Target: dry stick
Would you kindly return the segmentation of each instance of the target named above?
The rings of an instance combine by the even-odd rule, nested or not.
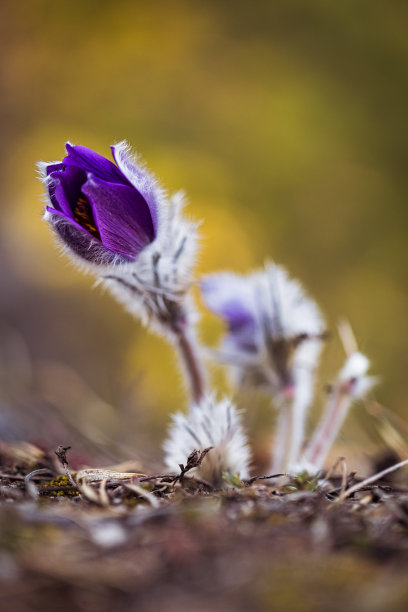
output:
[[[24,477],[25,487],[27,492],[35,499],[39,496],[39,492],[37,488],[31,480],[33,478],[39,475],[49,474],[53,474],[54,472],[48,468],[43,468],[32,471]]]
[[[290,474],[286,473],[279,473],[275,474],[260,476],[256,476],[244,481],[246,487],[250,486],[251,485],[255,482],[260,480],[275,479],[273,478],[284,477],[290,477]]]
[[[339,335],[345,352],[347,357],[348,357],[353,353],[358,351],[358,346],[356,338],[353,330],[349,321],[346,317],[341,317],[338,322],[337,326]]]
[[[391,473],[408,464],[408,459],[400,462],[368,478],[344,491],[335,501],[339,502],[343,501],[352,494],[358,491],[369,484],[376,481],[390,473]]]
[[[380,420],[384,418],[391,422],[394,428],[395,428],[404,435],[408,437],[408,421],[407,421],[391,410],[377,401],[373,395],[369,395],[366,399],[365,404],[366,411],[372,416],[373,416]]]
[[[68,478],[71,484],[75,490],[78,490],[78,486],[73,478],[69,468],[69,465],[66,456],[66,452],[71,448],[70,446],[66,447],[59,445],[55,451],[55,453],[60,462],[63,467]]]
[[[335,462],[329,469],[321,484],[321,486],[322,486],[327,483],[335,472],[337,468],[340,464],[345,462],[345,458],[343,456],[339,456]]]
[[[104,478],[101,482],[99,489],[99,496],[101,503],[104,507],[109,507],[110,505],[110,501],[109,496],[107,492],[107,486],[108,478]]]
[[[340,494],[343,494],[346,488],[347,484],[347,465],[346,461],[344,457],[340,456],[332,466],[327,473],[323,481],[320,486],[322,486],[329,482],[330,479],[339,465],[341,466],[341,483]]]
[[[155,509],[159,507],[160,503],[158,499],[152,492],[148,491],[141,486],[135,483],[127,483],[123,485],[127,489],[135,493],[140,497],[144,499]]]
[[[27,477],[34,478],[37,480],[40,480],[47,479],[45,475],[45,470],[48,470],[48,468],[44,468],[44,472],[42,477],[38,477],[38,472],[40,471],[42,474],[42,468],[41,470],[36,470],[27,475],[20,475],[14,474],[0,473],[0,479],[13,480],[25,480]],[[51,470],[49,470],[50,475],[55,473]]]
[[[182,486],[185,474],[192,469],[200,466],[202,462],[205,457],[214,447],[209,447],[201,451],[197,450],[193,450],[188,457],[185,465],[179,463],[180,474],[174,477],[173,484],[179,482]]]
[[[342,458],[341,466],[342,474],[341,490],[340,495],[344,494],[345,491],[347,486],[347,464],[345,458]]]

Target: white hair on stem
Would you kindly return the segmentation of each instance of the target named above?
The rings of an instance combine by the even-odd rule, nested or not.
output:
[[[313,399],[315,372],[319,358],[324,327],[322,317],[316,304],[307,296],[299,282],[289,278],[285,270],[273,264],[268,264],[264,270],[269,294],[269,309],[265,309],[266,345],[278,369],[289,374],[289,380],[292,386],[279,390],[275,395],[280,413],[278,423],[283,436],[282,440],[275,439],[273,468],[277,471],[288,470],[298,460],[304,438],[307,411]]]
[[[236,475],[243,479],[248,477],[250,455],[246,437],[240,421],[240,416],[234,405],[227,398],[217,401],[214,395],[210,394],[205,396],[199,404],[194,404],[187,415],[178,413],[173,416],[173,422],[169,430],[169,435],[163,446],[165,453],[165,462],[170,471],[179,472],[179,464],[185,464],[189,455],[195,450],[201,451],[207,448],[212,447],[199,466],[188,472],[219,488],[224,485],[223,474],[228,473]]]
[[[184,201],[181,191],[170,199],[170,207],[165,222],[166,230],[159,233],[155,241],[141,252],[135,262],[106,271],[98,278],[103,286],[133,315],[140,318],[143,324],[153,331],[166,337],[177,349],[183,369],[186,374],[193,401],[200,401],[206,385],[206,375],[202,366],[201,351],[196,335],[195,328],[198,316],[190,291],[193,281],[193,271],[197,248],[197,230],[198,224],[186,221],[181,214]]]
[[[311,440],[306,449],[300,462],[306,466],[313,466],[315,472],[321,469],[329,451],[342,425],[353,402],[364,397],[376,382],[375,378],[367,375],[370,363],[366,356],[357,351],[349,356],[339,373],[336,383],[332,386],[324,412]]]
[[[276,422],[273,450],[273,454],[272,473],[276,473],[280,472],[285,468],[287,451],[289,442],[288,441],[290,434],[290,411],[283,405],[278,409],[277,424]]]

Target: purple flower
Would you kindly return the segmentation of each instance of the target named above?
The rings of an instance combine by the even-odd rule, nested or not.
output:
[[[251,386],[268,390],[276,399],[277,406],[281,407],[278,424],[278,432],[275,445],[273,471],[281,472],[297,462],[303,441],[306,413],[313,397],[314,373],[318,360],[321,341],[324,337],[323,321],[316,305],[306,294],[298,282],[289,278],[284,268],[268,262],[263,270],[244,276],[228,273],[208,275],[201,286],[206,306],[226,322],[228,330],[222,342],[218,358],[231,366],[235,381],[241,386]]]
[[[226,349],[233,353],[240,351],[247,353],[256,353],[259,341],[259,331],[256,316],[256,305],[252,288],[246,278],[228,273],[220,273],[207,276],[201,281],[201,287],[206,305],[211,310],[222,318],[228,327],[227,345]]]
[[[290,279],[282,268],[273,264],[268,264],[264,271],[256,272],[246,276],[229,273],[212,274],[204,278],[201,285],[204,300],[208,308],[223,319],[227,326],[227,332],[221,346],[220,358],[239,369],[239,381],[269,387],[274,393],[292,399],[302,371],[308,364],[315,365],[318,352],[318,342],[307,342],[307,340],[321,340],[323,330],[321,317],[316,306],[304,293],[298,282]]]
[[[90,262],[107,264],[134,261],[142,250],[156,239],[161,191],[146,170],[133,163],[128,154],[126,144],[122,143],[111,147],[112,153],[116,164],[84,146],[75,146],[66,144],[67,154],[61,162],[42,165],[45,182],[47,186],[50,202],[46,209],[46,217],[64,243],[78,256]]]

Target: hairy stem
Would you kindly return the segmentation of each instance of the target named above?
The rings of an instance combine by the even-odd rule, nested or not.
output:
[[[281,407],[278,413],[278,417],[274,446],[272,469],[273,472],[278,472],[284,470],[286,462],[288,438],[289,424],[288,411],[285,407]]]
[[[178,329],[175,333],[176,342],[181,360],[188,379],[191,395],[194,402],[198,404],[204,395],[206,386],[204,371],[198,353],[198,348],[197,343],[192,333],[188,329],[184,328],[185,329]]]
[[[299,459],[299,454],[303,443],[304,435],[306,410],[307,406],[301,404],[295,397],[290,406],[291,416],[291,425],[289,449],[288,452],[286,469],[291,468]]]
[[[293,419],[292,402],[287,400],[282,400],[279,404],[278,411],[279,409],[274,448],[273,462],[272,466],[273,470],[277,472],[286,470],[290,461],[290,456],[293,443]]]
[[[321,468],[344,420],[351,402],[351,398],[344,388],[340,387],[334,391],[328,402],[320,422],[316,429],[311,441],[307,447],[304,456],[306,460],[317,468]]]

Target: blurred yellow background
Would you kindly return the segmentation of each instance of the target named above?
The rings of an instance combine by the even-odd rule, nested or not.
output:
[[[362,350],[372,359],[373,371],[382,377],[376,397],[403,417],[406,411],[407,282],[407,206],[408,6],[400,2],[256,1],[252,2],[88,0],[82,2],[41,0],[2,1],[1,37],[1,108],[0,347],[0,434],[7,439],[23,437],[46,444],[69,443],[88,460],[93,453],[118,459],[133,455],[158,459],[170,411],[185,407],[185,393],[171,350],[161,338],[153,337],[117,305],[57,254],[51,234],[41,219],[42,186],[35,178],[35,162],[62,159],[66,140],[86,145],[108,156],[110,144],[126,137],[169,190],[185,189],[189,200],[188,214],[203,221],[199,273],[228,269],[244,272],[270,258],[286,266],[292,275],[300,279],[320,304],[333,335],[326,348],[319,391],[341,365],[345,354],[336,336],[336,322],[342,314],[350,320]],[[361,406],[351,415],[339,442],[350,444],[351,453],[369,453],[381,440]],[[259,402],[256,415],[248,415],[248,424],[256,437],[269,415]],[[215,342],[220,327],[210,315],[204,314],[202,338]]]

